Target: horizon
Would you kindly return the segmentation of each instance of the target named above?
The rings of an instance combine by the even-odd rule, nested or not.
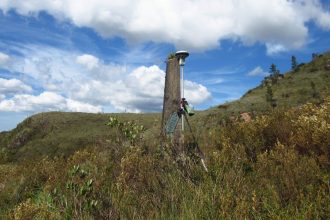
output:
[[[211,1],[206,5],[201,1],[182,1],[180,6],[173,1],[158,4],[146,1],[128,2],[98,0],[92,5],[61,0],[54,2],[46,0],[38,3],[32,0],[26,0],[23,5],[15,2],[0,1],[0,105],[0,131],[10,130],[27,117],[35,113],[53,111],[104,113],[130,112],[135,113],[160,112],[162,108],[165,70],[165,61],[169,53],[186,49],[190,54],[185,63],[185,92],[187,100],[195,106],[197,110],[204,110],[220,104],[238,99],[248,90],[259,85],[263,78],[268,75],[270,65],[274,63],[283,74],[291,70],[291,56],[295,56],[299,64],[311,61],[313,53],[321,54],[330,50],[330,3],[324,0],[301,0],[297,1],[275,0],[264,2],[252,1],[237,1],[236,5],[229,0]],[[272,13],[267,12],[272,7]]]

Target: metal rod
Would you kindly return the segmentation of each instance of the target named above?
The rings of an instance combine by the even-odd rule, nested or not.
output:
[[[181,104],[183,108],[184,103],[182,102],[184,97],[184,76],[183,65],[181,65]],[[181,116],[182,124],[182,131],[184,131],[184,120],[183,116]]]
[[[184,70],[183,66],[181,66],[182,76],[182,98],[184,98]]]
[[[206,172],[208,172],[208,170],[204,160],[205,158],[204,154],[200,148],[197,142],[197,140],[193,132],[190,124],[186,115],[182,115],[185,117],[187,124],[188,127],[192,135],[194,143],[196,144],[196,146],[195,144],[196,148],[199,158],[200,156],[201,162]]]

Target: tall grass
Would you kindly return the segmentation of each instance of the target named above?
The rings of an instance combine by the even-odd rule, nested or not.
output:
[[[256,117],[252,122],[234,122],[219,126],[200,129],[198,137],[201,145],[206,153],[209,172],[205,172],[197,159],[188,155],[194,152],[178,156],[174,156],[169,143],[162,148],[149,138],[136,141],[125,140],[125,135],[119,138],[83,149],[77,151],[67,159],[63,157],[45,158],[39,161],[26,161],[21,163],[0,165],[0,214],[2,218],[21,219],[165,219],[328,219],[330,215],[330,149],[330,98],[327,98],[322,105],[308,104],[301,107],[287,110],[282,109],[274,110],[268,114]]]

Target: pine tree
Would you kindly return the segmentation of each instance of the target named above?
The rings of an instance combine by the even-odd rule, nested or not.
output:
[[[295,56],[292,56],[291,59],[291,66],[292,70],[296,70],[297,66],[298,66],[297,61]]]
[[[270,71],[268,71],[272,74],[270,75],[275,75],[277,71],[276,65],[272,63],[270,69]]]

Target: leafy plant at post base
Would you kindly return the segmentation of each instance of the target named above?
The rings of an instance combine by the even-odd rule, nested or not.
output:
[[[145,129],[143,125],[139,125],[134,122],[129,122],[131,121],[126,122],[122,122],[116,117],[112,117],[112,115],[109,119],[108,123],[106,125],[112,128],[116,128],[117,135],[118,141],[122,143],[125,140],[129,141],[131,145],[136,145],[138,140],[141,139],[142,132],[146,130]]]

